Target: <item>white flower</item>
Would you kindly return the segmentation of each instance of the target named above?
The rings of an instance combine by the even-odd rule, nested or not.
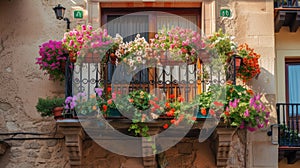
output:
[[[143,59],[139,56],[135,58],[138,60],[136,61],[141,62],[142,60]]]
[[[160,116],[154,113],[150,113],[150,114],[152,118],[152,119],[156,119]]]

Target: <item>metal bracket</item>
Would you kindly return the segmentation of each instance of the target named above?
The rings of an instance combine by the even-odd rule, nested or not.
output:
[[[272,124],[270,127],[271,130],[266,133],[268,134],[266,135],[271,136],[271,140],[272,144],[277,145],[278,145],[278,133],[280,125],[281,124]]]

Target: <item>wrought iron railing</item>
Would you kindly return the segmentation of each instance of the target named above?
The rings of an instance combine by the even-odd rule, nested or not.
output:
[[[279,145],[281,146],[300,147],[300,121],[299,123],[300,117],[300,103],[277,103],[276,106],[277,112],[277,116],[279,127]]]
[[[235,85],[236,72],[234,67],[236,65],[231,62],[227,65],[226,73],[223,67],[216,68],[211,65],[203,65],[200,59],[192,64],[182,63],[178,65],[157,65],[154,67],[145,67],[139,72],[132,76],[128,82],[128,74],[119,67],[113,61],[109,60],[105,62],[101,61],[95,61],[83,62],[79,65],[76,63],[71,63],[69,59],[67,61],[65,75],[65,97],[72,96],[74,93],[83,92],[88,96],[95,93],[95,88],[100,87],[104,88],[113,87],[115,91],[123,91],[128,92],[139,89],[142,89],[148,92],[154,89],[154,95],[164,94],[166,98],[171,94],[183,96],[186,101],[192,100],[197,94],[207,91],[210,85],[214,84],[225,85],[227,80],[233,80]],[[113,75],[118,70],[119,75],[112,83]],[[73,111],[68,114],[72,116],[76,115],[76,111]],[[103,93],[106,94],[106,88]],[[129,88],[126,84],[129,84]]]
[[[286,8],[298,8],[300,7],[299,5],[299,1],[297,0],[275,0],[274,3],[274,8],[281,8],[279,7]]]

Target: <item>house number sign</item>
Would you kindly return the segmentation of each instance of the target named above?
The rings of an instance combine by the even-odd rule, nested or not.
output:
[[[81,10],[75,10],[74,13],[74,18],[81,19],[83,18],[83,11]]]
[[[220,17],[231,17],[232,16],[231,11],[230,9],[221,9],[220,12]]]

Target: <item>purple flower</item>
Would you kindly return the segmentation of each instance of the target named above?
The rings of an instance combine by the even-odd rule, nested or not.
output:
[[[255,131],[257,129],[253,127],[247,127],[247,129],[251,132]]]
[[[265,125],[266,125],[270,122],[269,121],[268,119],[265,119],[264,123],[265,121]]]
[[[264,126],[264,124],[263,123],[259,123],[257,126],[259,127],[257,128],[263,128]]]
[[[245,118],[246,117],[249,117],[250,116],[249,111],[247,108],[244,113]]]
[[[229,105],[234,108],[236,108],[238,105],[239,101],[240,100],[236,99],[232,102],[229,102]]]
[[[240,129],[244,129],[245,127],[245,123],[243,121],[240,126]]]
[[[250,107],[254,105],[255,103],[255,98],[254,97],[250,99],[250,106],[249,104]]]
[[[261,96],[262,95],[257,94],[259,95],[256,95],[254,96],[255,100],[260,100]]]
[[[270,112],[266,112],[266,118],[269,118],[270,114]]]
[[[95,91],[100,98],[102,95],[103,89],[101,88],[95,88]]]

